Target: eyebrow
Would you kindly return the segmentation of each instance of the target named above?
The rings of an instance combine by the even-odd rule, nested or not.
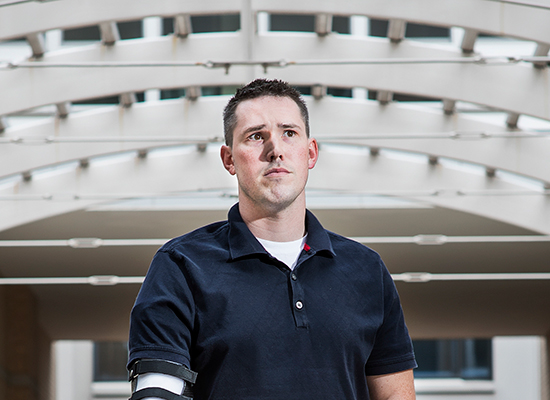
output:
[[[296,124],[290,123],[281,123],[283,124],[278,124],[278,127],[281,128],[291,128],[293,129],[300,128],[300,126]]]
[[[253,126],[246,129],[245,129],[243,133],[246,134],[257,131],[259,131],[265,128],[265,124],[260,124],[262,125]]]
[[[266,125],[265,124],[261,124],[256,126],[252,126],[244,130],[243,134],[253,133],[252,132],[260,131],[266,127]],[[293,129],[300,128],[300,126],[296,124],[290,123],[279,123],[281,124],[277,124],[278,128],[289,129]]]

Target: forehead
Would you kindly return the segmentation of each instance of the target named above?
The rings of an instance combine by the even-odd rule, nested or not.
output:
[[[237,120],[236,128],[242,128],[251,125],[262,124],[266,124],[271,122],[284,124],[291,123],[305,128],[305,124],[299,107],[290,97],[263,96],[258,98],[246,100],[242,101],[236,108],[235,113]]]

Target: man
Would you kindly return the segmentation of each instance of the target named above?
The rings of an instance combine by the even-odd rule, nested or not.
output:
[[[305,187],[309,170],[315,166],[319,153],[315,139],[309,137],[308,111],[299,93],[282,81],[258,79],[239,89],[224,110],[225,145],[221,149],[222,162],[227,171],[238,178],[239,202],[229,212],[227,221],[212,224],[166,243],[156,254],[132,312],[130,335],[130,371],[135,391],[132,399],[150,398],[177,399],[187,398],[192,387],[195,399],[317,399],[411,400],[415,398],[412,371],[416,364],[397,293],[390,275],[376,253],[362,245],[325,230],[305,206]]]

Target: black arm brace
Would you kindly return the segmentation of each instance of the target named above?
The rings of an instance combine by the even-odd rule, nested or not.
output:
[[[149,359],[139,359],[131,367],[129,371],[129,379],[133,384],[133,391],[135,380],[138,375],[149,373],[159,373],[173,376],[184,380],[185,384],[184,394],[178,395],[167,390],[160,388],[148,388],[142,389],[133,393],[129,400],[139,400],[148,397],[158,397],[167,400],[192,400],[192,387],[196,380],[197,373],[182,365],[163,360]]]

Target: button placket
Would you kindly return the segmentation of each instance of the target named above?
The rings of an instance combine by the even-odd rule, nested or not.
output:
[[[290,287],[292,291],[291,295],[293,308],[293,312],[295,321],[297,327],[307,328],[308,324],[305,308],[304,294],[302,286],[297,274],[295,271],[292,271],[289,276],[290,280]]]

